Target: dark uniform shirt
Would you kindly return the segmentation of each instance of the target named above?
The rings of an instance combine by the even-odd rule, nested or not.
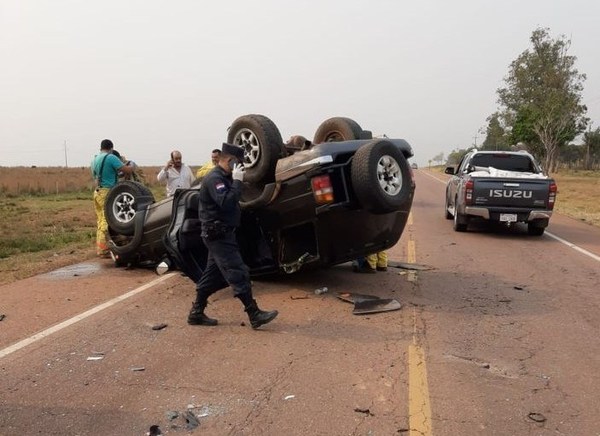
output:
[[[219,221],[228,226],[238,227],[240,223],[241,210],[239,204],[242,186],[242,182],[238,180],[233,180],[231,174],[227,174],[220,166],[216,166],[202,181],[201,187],[199,191],[200,200],[199,209],[199,218],[203,223]]]

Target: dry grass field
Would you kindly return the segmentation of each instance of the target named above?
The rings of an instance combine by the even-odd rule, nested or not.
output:
[[[95,216],[92,199],[92,181],[88,168],[0,168],[0,285],[94,257],[95,225]],[[556,210],[561,213],[600,227],[600,172],[569,171],[556,174],[555,178],[559,188]],[[159,167],[143,167],[146,178],[157,199],[164,198],[164,188],[154,183]],[[433,172],[444,170],[432,167]]]

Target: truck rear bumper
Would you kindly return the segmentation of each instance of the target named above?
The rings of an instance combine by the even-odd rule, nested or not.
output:
[[[490,220],[490,210],[487,208],[467,206],[465,208],[465,214],[471,216],[475,216],[480,217],[487,220]],[[527,222],[540,219],[548,219],[552,216],[552,211],[548,210],[537,210],[528,212],[524,221]],[[519,215],[524,212],[521,210],[502,210],[504,211],[496,210],[492,210],[491,213],[496,216],[500,213],[518,213]]]

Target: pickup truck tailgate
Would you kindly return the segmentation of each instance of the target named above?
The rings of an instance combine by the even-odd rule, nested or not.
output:
[[[485,178],[473,177],[473,205],[491,207],[509,207],[524,208],[543,209],[548,208],[549,190],[551,179],[527,179],[521,178],[509,179]]]

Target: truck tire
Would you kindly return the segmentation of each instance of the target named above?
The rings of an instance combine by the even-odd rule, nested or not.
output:
[[[389,141],[377,139],[360,147],[354,155],[351,166],[351,177],[354,190],[358,200],[362,206],[373,213],[382,214],[398,210],[411,196],[411,180],[410,171],[407,160],[399,149]]]
[[[318,144],[326,142],[335,142],[359,139],[362,139],[363,131],[359,124],[355,121],[349,118],[343,117],[334,117],[328,119],[321,123],[316,132],[314,138],[313,143]]]
[[[453,217],[453,216],[449,211],[450,204],[449,203],[448,193],[446,190],[445,208],[445,219],[449,220],[454,218]]]
[[[140,200],[149,203],[154,203],[154,198],[152,192],[145,186],[140,183],[131,181],[124,181],[114,186],[109,192],[106,199],[105,208],[105,215],[109,227],[114,233],[127,236],[133,235],[135,227],[134,222],[134,217]]]
[[[543,235],[548,224],[547,220],[541,220],[541,222],[533,221],[528,223],[527,226],[528,234],[532,236],[541,236]]]
[[[459,213],[457,207],[457,202],[455,198],[454,214],[453,219],[454,217],[453,226],[454,230],[458,232],[466,232],[468,227],[468,216]]]
[[[281,135],[275,124],[268,118],[262,115],[253,114],[238,117],[232,124],[229,129],[227,140],[228,143],[240,146],[244,149],[244,165],[246,169],[244,179],[245,182],[252,183],[268,183],[274,181],[276,164],[278,159],[285,155],[285,151]]]

